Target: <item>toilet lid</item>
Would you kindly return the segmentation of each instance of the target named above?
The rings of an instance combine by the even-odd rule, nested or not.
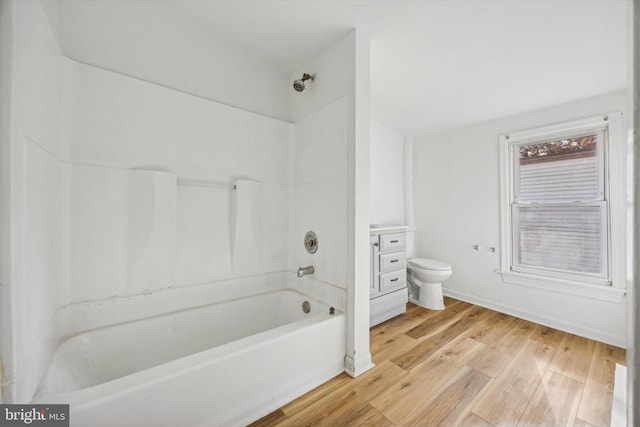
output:
[[[422,258],[416,258],[408,261],[408,264],[415,267],[420,268],[431,270],[442,271],[451,269],[451,265],[447,263],[440,261],[430,259]]]

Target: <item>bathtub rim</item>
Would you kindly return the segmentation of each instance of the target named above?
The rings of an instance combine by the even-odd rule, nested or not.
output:
[[[69,404],[73,406],[73,410],[85,410],[109,400],[124,390],[135,390],[159,383],[166,379],[177,377],[187,372],[203,368],[218,361],[230,358],[242,353],[257,349],[266,342],[275,342],[285,339],[288,333],[308,329],[322,322],[346,322],[346,315],[340,311],[333,315],[326,313],[317,313],[309,317],[274,328],[215,347],[145,369],[86,388],[69,392],[49,393],[44,393],[34,396],[30,403],[63,404]],[[195,359],[201,359],[194,363]]]
[[[347,294],[346,289],[308,276],[298,279],[294,271],[282,271],[180,286],[174,286],[133,295],[125,295],[93,301],[80,301],[71,303],[57,309],[53,319],[51,328],[55,338],[55,348],[65,339],[90,331],[175,312],[191,309],[197,306],[205,306],[218,302],[224,302],[232,298],[222,298],[221,294],[230,295],[234,298],[250,296],[271,291],[292,290],[305,295],[345,313]],[[174,308],[175,301],[179,301],[178,309]],[[146,314],[141,314],[141,309],[147,310]],[[143,298],[145,304],[141,305]]]
[[[309,295],[298,290],[287,287],[270,290],[258,293],[239,296],[225,300],[218,300],[211,303],[201,304],[190,307],[183,307],[179,309],[167,312],[150,314],[146,316],[126,320],[118,321],[114,323],[106,324],[88,329],[78,329],[64,335],[59,336],[55,344],[54,352],[63,344],[73,338],[86,334],[107,329],[126,325],[141,321],[184,313],[193,310],[203,309],[231,302],[240,301],[256,297],[274,294],[281,292],[292,292],[298,295],[306,298],[317,304],[328,308],[332,306]],[[344,312],[334,307],[336,315]]]

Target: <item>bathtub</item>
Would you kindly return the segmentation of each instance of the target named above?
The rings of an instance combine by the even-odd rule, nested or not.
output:
[[[224,426],[245,425],[263,416],[343,371],[344,365],[346,320],[343,311],[304,293],[292,286],[246,287],[246,296],[236,286],[230,286],[232,298],[78,332],[70,335],[60,342],[42,381],[39,391],[33,402],[46,404],[65,403],[70,405],[71,426],[169,426]],[[311,309],[306,314],[302,307],[306,300]],[[136,307],[129,300],[129,311]]]

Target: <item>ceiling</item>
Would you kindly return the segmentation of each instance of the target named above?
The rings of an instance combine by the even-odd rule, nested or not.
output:
[[[74,59],[205,96],[210,80],[243,81],[276,95],[249,99],[246,104],[279,102],[278,88],[264,83],[270,79],[288,81],[287,77],[355,28],[371,39],[371,110],[373,119],[405,135],[424,136],[627,88],[630,57],[627,17],[629,5],[626,0],[431,0],[416,1],[386,0],[152,0],[129,2],[60,0],[59,17],[51,20],[64,52]],[[198,56],[198,52],[210,51],[215,39],[223,43],[226,54],[261,64],[248,81],[244,76],[228,76],[216,57]],[[182,21],[185,26],[176,26],[166,16]],[[210,97],[224,103],[225,99],[218,92]],[[285,106],[273,104],[270,110],[282,110]],[[54,2],[43,0],[47,10]]]
[[[174,0],[164,3],[170,8],[283,71],[292,73],[355,27],[371,39],[371,103],[373,119],[407,135],[421,136],[622,89],[627,86],[627,19],[628,3],[622,0],[570,0],[358,1],[226,1]]]

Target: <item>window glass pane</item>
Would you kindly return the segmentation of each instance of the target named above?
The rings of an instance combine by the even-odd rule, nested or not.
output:
[[[600,206],[552,207],[528,207],[518,206],[517,210],[518,232],[518,264],[524,266],[548,268],[571,272],[600,274],[602,270],[601,236],[602,212]]]
[[[518,195],[517,200],[523,202],[555,202],[592,201],[601,199],[599,164],[597,154],[598,141],[597,134],[586,136],[532,144],[521,145],[518,151],[519,169]]]

